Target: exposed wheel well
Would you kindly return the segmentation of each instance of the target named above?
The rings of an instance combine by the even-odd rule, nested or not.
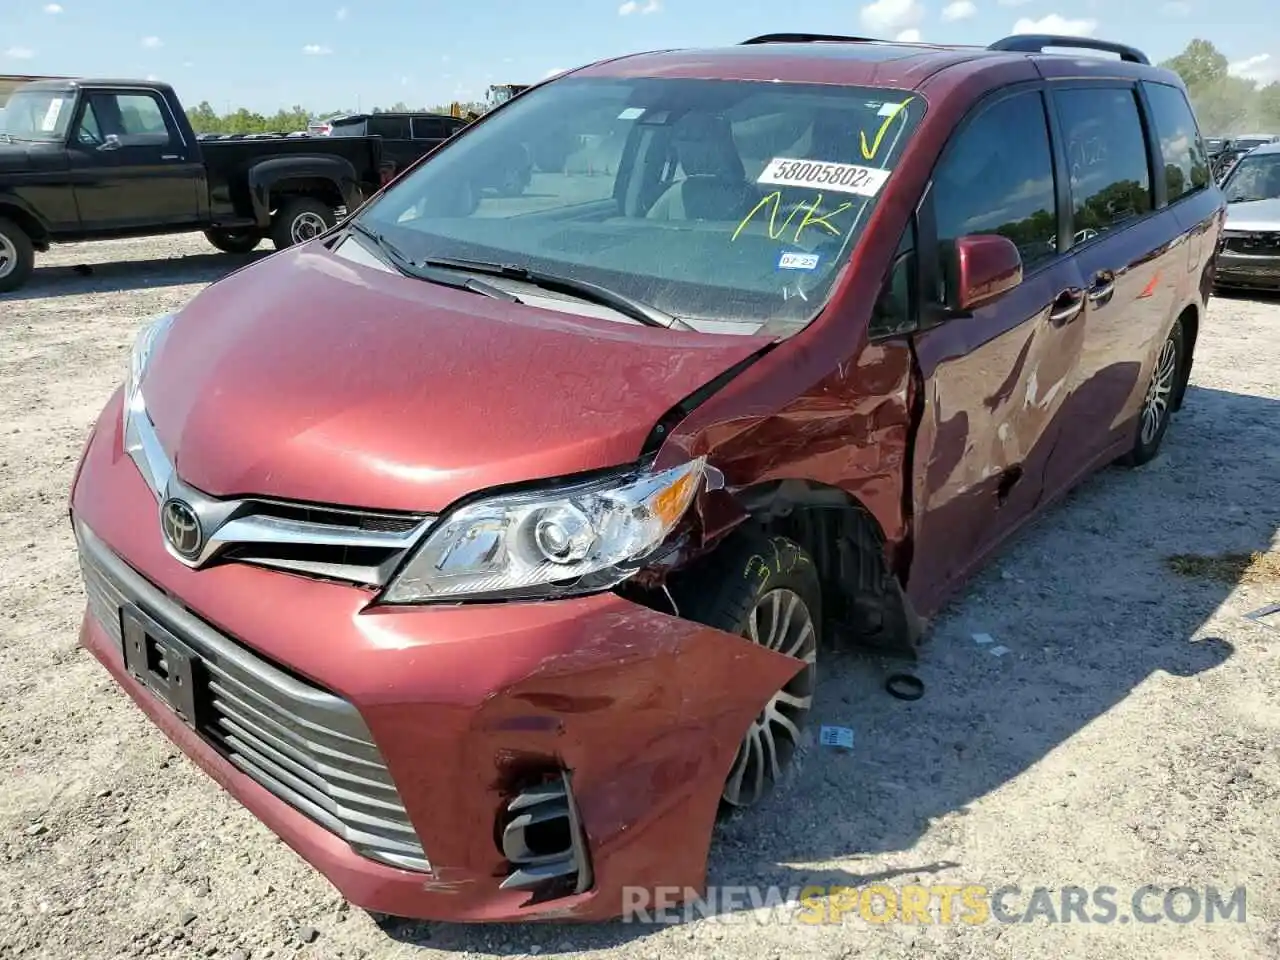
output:
[[[32,241],[33,245],[39,250],[47,249],[48,243],[48,235],[39,221],[21,208],[0,204],[0,218],[7,219],[14,223],[24,231]]]
[[[841,644],[873,648],[888,653],[914,657],[924,626],[912,610],[899,581],[890,568],[885,549],[886,536],[873,514],[860,501],[841,489],[808,481],[788,480],[760,485],[738,493],[737,498],[750,515],[749,521],[769,535],[783,536],[799,544],[811,555],[817,568],[823,596],[824,635]],[[698,562],[672,576],[678,578],[697,577],[704,568]]]
[[[334,181],[321,177],[291,178],[274,184],[270,193],[270,203],[273,213],[289,200],[298,197],[308,197],[316,199],[335,209],[344,205],[344,198],[338,186]]]

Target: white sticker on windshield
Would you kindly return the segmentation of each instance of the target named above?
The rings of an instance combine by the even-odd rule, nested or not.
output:
[[[781,157],[771,159],[758,179],[756,183],[783,186],[794,186],[848,193],[870,197],[876,195],[889,177],[890,171],[852,164],[823,162]]]
[[[778,269],[785,270],[803,270],[808,271],[816,269],[820,261],[820,256],[814,253],[792,252],[784,252],[780,257],[778,264]]]
[[[878,112],[878,116],[883,117],[893,117],[905,106],[905,102],[897,103],[886,103],[881,106]]]
[[[64,102],[62,98],[55,98],[50,102],[45,115],[41,123],[41,132],[52,132],[56,130],[57,124]]]
[[[644,114],[646,108],[633,107],[623,110],[618,116],[617,120],[632,120],[637,119]]]

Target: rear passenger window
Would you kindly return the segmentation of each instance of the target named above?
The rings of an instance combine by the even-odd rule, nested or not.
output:
[[[1175,87],[1157,83],[1143,83],[1151,109],[1163,160],[1169,202],[1207,186],[1210,181],[1210,172],[1206,151],[1192,111],[1182,91]]]
[[[432,118],[412,118],[412,129],[414,139],[445,139],[448,134],[444,120]]]
[[[963,128],[951,144],[934,174],[933,203],[945,278],[952,245],[961,236],[976,234],[1000,234],[1016,243],[1027,270],[1052,258],[1057,254],[1057,223],[1053,165],[1043,101],[1040,92],[1026,92],[1006,98],[988,107]]]
[[[410,139],[409,124],[409,118],[401,117],[371,116],[367,122],[368,131],[370,135],[391,139],[405,140]]]
[[[1078,88],[1054,91],[1054,99],[1062,129],[1069,166],[1074,213],[1073,231],[1077,242],[1082,242],[1151,210],[1153,205],[1145,134],[1134,91],[1130,88]]]

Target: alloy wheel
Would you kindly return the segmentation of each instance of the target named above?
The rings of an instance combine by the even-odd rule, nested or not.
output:
[[[327,225],[323,217],[317,213],[308,211],[301,213],[295,217],[291,225],[291,236],[294,243],[301,243],[313,239],[328,229]]]
[[[1144,446],[1152,443],[1157,436],[1169,412],[1169,407],[1176,375],[1177,348],[1173,339],[1169,339],[1164,344],[1152,375],[1143,405],[1141,425],[1141,441]]]
[[[751,806],[761,799],[780,778],[795,752],[805,720],[811,709],[816,670],[816,629],[809,607],[798,593],[785,587],[766,592],[758,600],[750,615],[744,635],[753,642],[803,661],[806,666],[773,696],[753,721],[740,745],[722,795],[724,802],[731,807],[742,808]]]
[[[0,279],[5,278],[17,268],[18,262],[17,248],[7,236],[0,234]]]

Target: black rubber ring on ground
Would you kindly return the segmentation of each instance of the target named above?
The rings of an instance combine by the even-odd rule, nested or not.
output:
[[[924,694],[924,684],[919,678],[909,674],[897,673],[888,677],[885,682],[885,689],[892,696],[903,701],[915,701],[921,699]]]

